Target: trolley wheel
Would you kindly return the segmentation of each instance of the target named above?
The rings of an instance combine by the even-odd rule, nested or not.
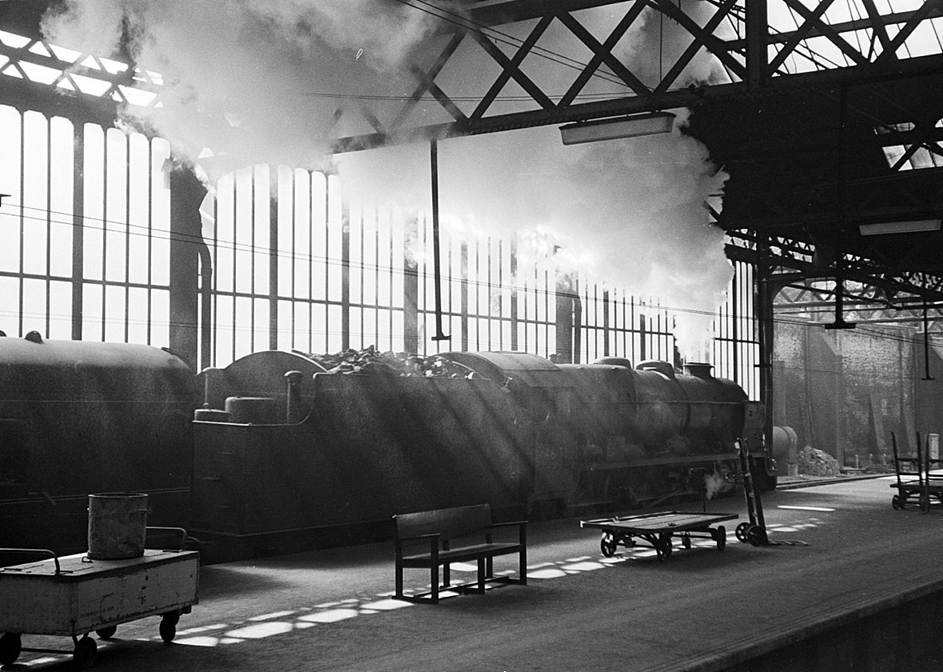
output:
[[[664,539],[660,542],[661,548],[661,559],[667,560],[671,556],[673,548],[672,549],[671,537]]]
[[[904,505],[899,495],[893,495],[891,503],[894,510],[900,510],[904,509]]]
[[[616,552],[618,545],[618,543],[615,538],[611,533],[604,533],[600,540],[600,549],[604,557],[612,557]]]
[[[108,639],[112,638],[115,634],[117,629],[117,625],[113,625],[98,629],[95,631],[99,638],[104,639]]]
[[[172,642],[176,634],[176,626],[179,620],[179,613],[175,611],[173,612],[169,612],[163,615],[159,628],[159,632],[161,637],[164,642],[168,643]]]
[[[764,540],[762,530],[759,526],[751,526],[748,531],[747,535],[747,539],[750,544],[755,546],[759,546],[763,544]]]
[[[97,652],[97,645],[95,640],[85,635],[75,643],[73,654],[73,660],[77,667],[84,669],[91,667],[93,665]]]
[[[20,654],[22,649],[21,638],[20,634],[16,633],[4,633],[0,638],[0,664],[5,665],[11,664],[16,661]]]
[[[718,551],[724,551],[726,544],[726,531],[725,527],[721,525],[712,531],[712,535],[716,543]]]
[[[745,543],[748,541],[749,530],[753,527],[751,523],[745,522],[741,522],[735,529],[735,533],[736,537],[740,542]]]
[[[690,535],[686,534],[682,536],[682,545],[686,550],[690,550],[692,546]]]
[[[666,560],[672,555],[672,539],[671,534],[666,533],[662,533],[658,540],[658,544],[655,551],[660,553],[656,553],[660,560]]]

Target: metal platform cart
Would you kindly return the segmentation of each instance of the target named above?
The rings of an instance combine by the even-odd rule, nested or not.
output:
[[[698,537],[711,539],[715,541],[718,550],[723,551],[726,544],[726,528],[722,525],[711,527],[720,522],[737,519],[739,515],[720,513],[713,514],[670,511],[619,517],[595,519],[580,522],[581,527],[602,529],[600,549],[604,557],[612,557],[620,545],[627,547],[634,546],[636,537],[644,541],[653,547],[659,560],[667,559],[672,553],[672,536],[679,536],[685,549],[691,548],[691,539]]]
[[[943,476],[933,473],[933,469],[938,469],[943,462],[939,454],[939,436],[934,434],[928,435],[926,445],[922,443],[920,433],[916,433],[916,456],[899,456],[896,436],[892,431],[891,435],[896,481],[889,486],[897,490],[897,494],[892,496],[892,506],[896,511],[908,508],[912,498],[916,501],[917,508],[924,512],[929,511],[932,497],[943,505]]]
[[[96,641],[88,635],[94,631],[102,639],[112,638],[118,625],[149,616],[162,615],[158,633],[166,643],[173,640],[180,614],[189,612],[198,599],[199,553],[195,551],[145,549],[141,557],[117,560],[90,560],[85,553],[59,557],[54,552],[43,549],[0,549],[3,553],[22,553],[45,557],[35,561],[0,568],[0,633],[0,665],[12,664],[23,650],[21,639],[23,634],[69,636],[74,642],[73,658],[79,667],[92,666],[97,650]]]

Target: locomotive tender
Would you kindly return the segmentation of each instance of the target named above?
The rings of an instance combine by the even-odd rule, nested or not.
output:
[[[368,528],[380,531],[394,513],[481,502],[514,516],[525,510],[551,516],[576,505],[625,506],[657,502],[665,496],[704,491],[705,483],[735,471],[735,439],[749,437],[761,479],[773,486],[773,462],[760,454],[762,411],[734,382],[710,376],[710,365],[688,364],[683,375],[664,362],[642,362],[635,368],[625,359],[606,359],[590,365],[558,365],[534,355],[513,352],[447,353],[438,357],[468,374],[450,377],[372,373],[331,374],[311,356],[273,351],[250,354],[221,369],[209,369],[194,377],[182,361],[167,352],[147,346],[0,338],[0,447],[0,546],[47,546],[61,551],[84,548],[87,494],[104,491],[148,492],[151,509],[148,524],[185,526],[219,559],[286,548],[285,542],[338,531],[341,542]]]

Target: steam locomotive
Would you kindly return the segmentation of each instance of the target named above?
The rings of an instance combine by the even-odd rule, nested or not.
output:
[[[304,353],[270,351],[248,355],[221,369],[208,369],[195,376],[172,353],[145,346],[0,338],[0,546],[42,546],[65,550],[84,548],[87,494],[104,491],[148,492],[150,525],[183,525],[219,559],[286,549],[285,543],[336,532],[342,543],[352,541],[365,529],[382,530],[394,513],[487,501],[500,513],[551,516],[578,506],[624,507],[656,503],[668,496],[704,495],[706,487],[736,469],[735,439],[750,439],[757,473],[766,486],[774,485],[774,465],[762,451],[762,412],[733,381],[712,377],[709,364],[688,364],[682,374],[665,362],[604,359],[590,365],[566,365],[518,352],[448,353],[435,358],[445,375],[373,366],[338,374]]]

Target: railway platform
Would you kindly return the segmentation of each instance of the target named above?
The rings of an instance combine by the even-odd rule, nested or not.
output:
[[[692,539],[690,549],[679,543],[663,561],[650,546],[620,548],[610,558],[601,554],[599,530],[582,529],[577,518],[530,524],[528,536],[528,586],[505,584],[478,595],[442,595],[438,606],[394,600],[393,543],[376,543],[202,567],[198,601],[170,645],[162,642],[146,619],[120,627],[112,639],[100,642],[95,670],[219,670],[442,671],[605,670],[666,672],[728,670],[742,671],[943,669],[943,646],[936,632],[943,621],[943,565],[938,561],[943,534],[943,511],[896,511],[890,505],[886,478],[770,492],[763,500],[772,546],[758,546],[737,542],[732,525],[722,552],[713,539]],[[48,651],[23,651],[16,670],[69,669],[70,656]],[[742,498],[728,497],[708,503],[707,511],[745,513]],[[420,571],[406,576],[406,589],[424,590],[428,574]],[[513,572],[515,559],[495,560],[495,572]],[[55,642],[23,640],[23,646],[54,650]],[[476,568],[452,565],[454,579]]]

